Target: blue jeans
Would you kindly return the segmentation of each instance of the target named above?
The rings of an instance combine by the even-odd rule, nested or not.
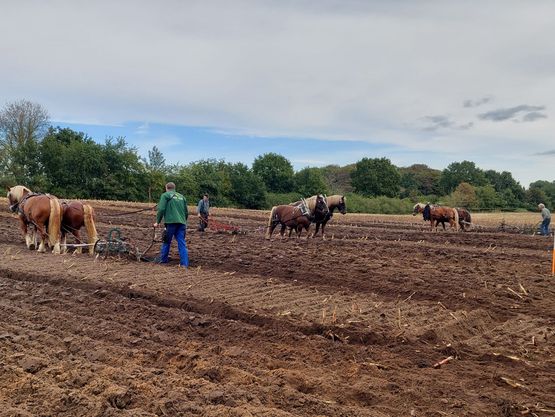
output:
[[[166,238],[161,247],[160,254],[160,263],[167,263],[171,244],[173,238],[174,236],[177,241],[180,259],[180,265],[187,267],[189,266],[189,261],[185,238],[186,234],[186,225],[179,223],[170,223],[165,225],[166,231]]]
[[[550,218],[546,218],[548,219],[544,219],[541,225],[541,234],[545,236],[549,235],[549,232]]]

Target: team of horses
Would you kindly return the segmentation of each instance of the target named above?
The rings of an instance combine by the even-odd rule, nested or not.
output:
[[[292,203],[288,205],[280,205],[272,207],[269,218],[266,231],[266,239],[270,239],[276,227],[281,224],[280,236],[283,240],[286,228],[290,228],[288,237],[290,237],[294,229],[297,233],[297,239],[299,239],[303,229],[306,229],[308,239],[308,230],[311,224],[315,222],[316,230],[311,236],[315,238],[321,226],[322,232],[322,239],[325,239],[325,227],[327,223],[333,216],[333,214],[336,209],[342,214],[346,214],[346,207],[345,196],[339,195],[325,196],[327,195],[318,194]]]
[[[413,208],[413,216],[422,213],[424,221],[430,221],[430,230],[436,230],[440,222],[443,226],[443,230],[446,230],[445,223],[449,223],[452,229],[453,228],[456,232],[459,228],[464,231],[468,230],[471,225],[471,216],[469,211],[465,208],[461,208],[457,207],[453,208],[445,206],[440,206],[421,203],[417,203]]]
[[[94,210],[90,205],[77,201],[62,202],[55,196],[50,194],[34,193],[27,187],[19,185],[7,189],[7,195],[10,210],[18,215],[21,229],[24,235],[27,248],[34,250],[38,246],[37,251],[46,253],[46,246],[51,247],[54,254],[59,254],[67,251],[67,234],[71,233],[75,238],[77,245],[76,252],[81,253],[81,242],[80,230],[84,225],[87,230],[89,253],[93,254],[94,244],[98,239],[94,219]]]

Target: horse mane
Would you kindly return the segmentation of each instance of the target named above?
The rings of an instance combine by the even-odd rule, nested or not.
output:
[[[28,194],[32,193],[31,190],[26,187],[21,185],[17,185],[17,186],[12,187],[9,192],[14,199],[15,201],[20,202],[26,192]]]
[[[343,199],[344,204],[345,202],[345,197],[341,195],[332,195],[330,196],[326,196],[327,203],[330,210],[333,208],[331,207],[336,207],[340,205],[341,203],[341,199]]]
[[[305,199],[307,206],[311,214],[313,214],[315,210],[316,206],[316,203],[318,195],[314,195],[310,197]]]

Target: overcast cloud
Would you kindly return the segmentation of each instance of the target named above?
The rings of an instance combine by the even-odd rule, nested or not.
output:
[[[353,162],[365,156],[385,156],[401,166],[419,162],[441,169],[456,160],[471,159],[484,169],[510,170],[525,185],[536,179],[554,180],[553,159],[549,153],[554,144],[555,56],[553,51],[555,4],[552,0],[507,1],[316,1],[77,1],[2,0],[0,18],[0,104],[23,97],[41,103],[49,110],[53,120],[111,126],[138,121],[147,133],[149,123],[205,127],[217,132],[265,138],[283,137],[366,142],[391,146],[391,154],[352,156]],[[334,155],[299,155],[298,161],[334,162]]]

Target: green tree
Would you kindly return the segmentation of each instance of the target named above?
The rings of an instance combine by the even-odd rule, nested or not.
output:
[[[41,189],[45,184],[45,180],[40,162],[39,150],[41,141],[49,125],[49,116],[47,111],[39,104],[26,100],[20,100],[6,104],[0,112],[0,168],[3,175],[16,183],[26,185],[34,189]]]
[[[83,198],[100,197],[97,193],[105,171],[102,146],[95,142],[84,133],[58,127],[49,129],[40,146],[40,160],[47,178],[47,188],[51,193],[70,198]]]
[[[503,205],[503,200],[496,191],[492,185],[489,184],[481,187],[476,187],[476,195],[478,199],[478,205],[480,209],[488,209],[501,208]]]
[[[525,189],[515,180],[510,172],[504,171],[500,173],[493,170],[486,170],[484,173],[487,180],[495,189],[498,194],[502,196],[505,201],[507,206],[516,207],[523,204],[525,201]]]
[[[291,192],[293,188],[293,180],[294,172],[291,163],[284,157],[275,153],[267,153],[257,157],[254,161],[252,167],[252,171],[261,178],[269,192],[280,193]]]
[[[166,176],[167,168],[165,163],[165,159],[161,151],[154,145],[152,149],[148,151],[148,160],[142,160],[146,168],[148,181],[148,197],[149,201],[158,197],[154,195],[156,190],[164,189],[163,188],[166,182]]]
[[[196,204],[197,200],[201,193],[200,188],[189,166],[174,165],[168,167],[167,181],[175,182],[177,191],[186,196],[189,204]],[[163,188],[161,188],[162,192]]]
[[[468,183],[462,181],[453,192],[450,197],[450,204],[453,206],[470,208],[474,208],[478,206],[478,199],[475,187]]]
[[[414,191],[422,195],[432,195],[439,194],[440,189],[439,187],[439,183],[441,175],[441,171],[431,168],[424,164],[415,164],[405,168],[398,168],[401,175],[401,186],[403,190],[402,196],[407,196],[411,195],[411,191]]]
[[[329,165],[320,169],[327,186],[327,188],[331,194],[339,194],[344,195],[353,191],[351,180],[351,174],[355,168],[355,163],[341,167],[337,165]]]
[[[321,193],[326,195],[329,191],[323,175],[320,169],[306,167],[294,174],[295,191],[304,196],[309,196]]]
[[[544,203],[550,208],[554,208],[555,204],[555,181],[551,182],[541,180],[531,183],[529,189],[534,191],[535,189],[543,191],[545,195],[544,200],[538,201]]]
[[[108,137],[102,147],[102,158],[104,162],[102,176],[99,177],[98,192],[101,198],[134,201],[145,201],[148,197],[148,176],[143,163],[137,153],[137,149],[133,147],[129,147],[123,137],[114,138]]]
[[[200,198],[202,193],[209,193],[211,204],[222,206],[228,206],[230,202],[228,197],[231,192],[231,185],[229,167],[223,160],[207,159],[209,160],[202,160],[192,163],[188,167],[188,171],[197,184],[199,189],[199,194],[196,196]]]
[[[534,187],[530,187],[526,192],[526,198],[528,205],[529,209],[535,210],[540,202],[541,203],[547,204],[548,198],[544,190],[540,188]]]
[[[256,175],[245,165],[241,163],[237,163],[229,166],[231,187],[229,197],[232,201],[236,205],[242,208],[253,209],[260,209],[266,207],[266,193],[263,181]]]
[[[449,194],[462,182],[466,182],[474,186],[482,186],[487,184],[487,180],[482,170],[476,167],[475,162],[465,161],[452,163],[445,169],[442,172],[440,180],[440,187],[445,194]]]
[[[354,188],[355,192],[367,196],[384,196],[393,197],[398,196],[400,185],[400,175],[397,168],[386,158],[364,158],[357,162],[355,170],[351,174],[352,184]]]

